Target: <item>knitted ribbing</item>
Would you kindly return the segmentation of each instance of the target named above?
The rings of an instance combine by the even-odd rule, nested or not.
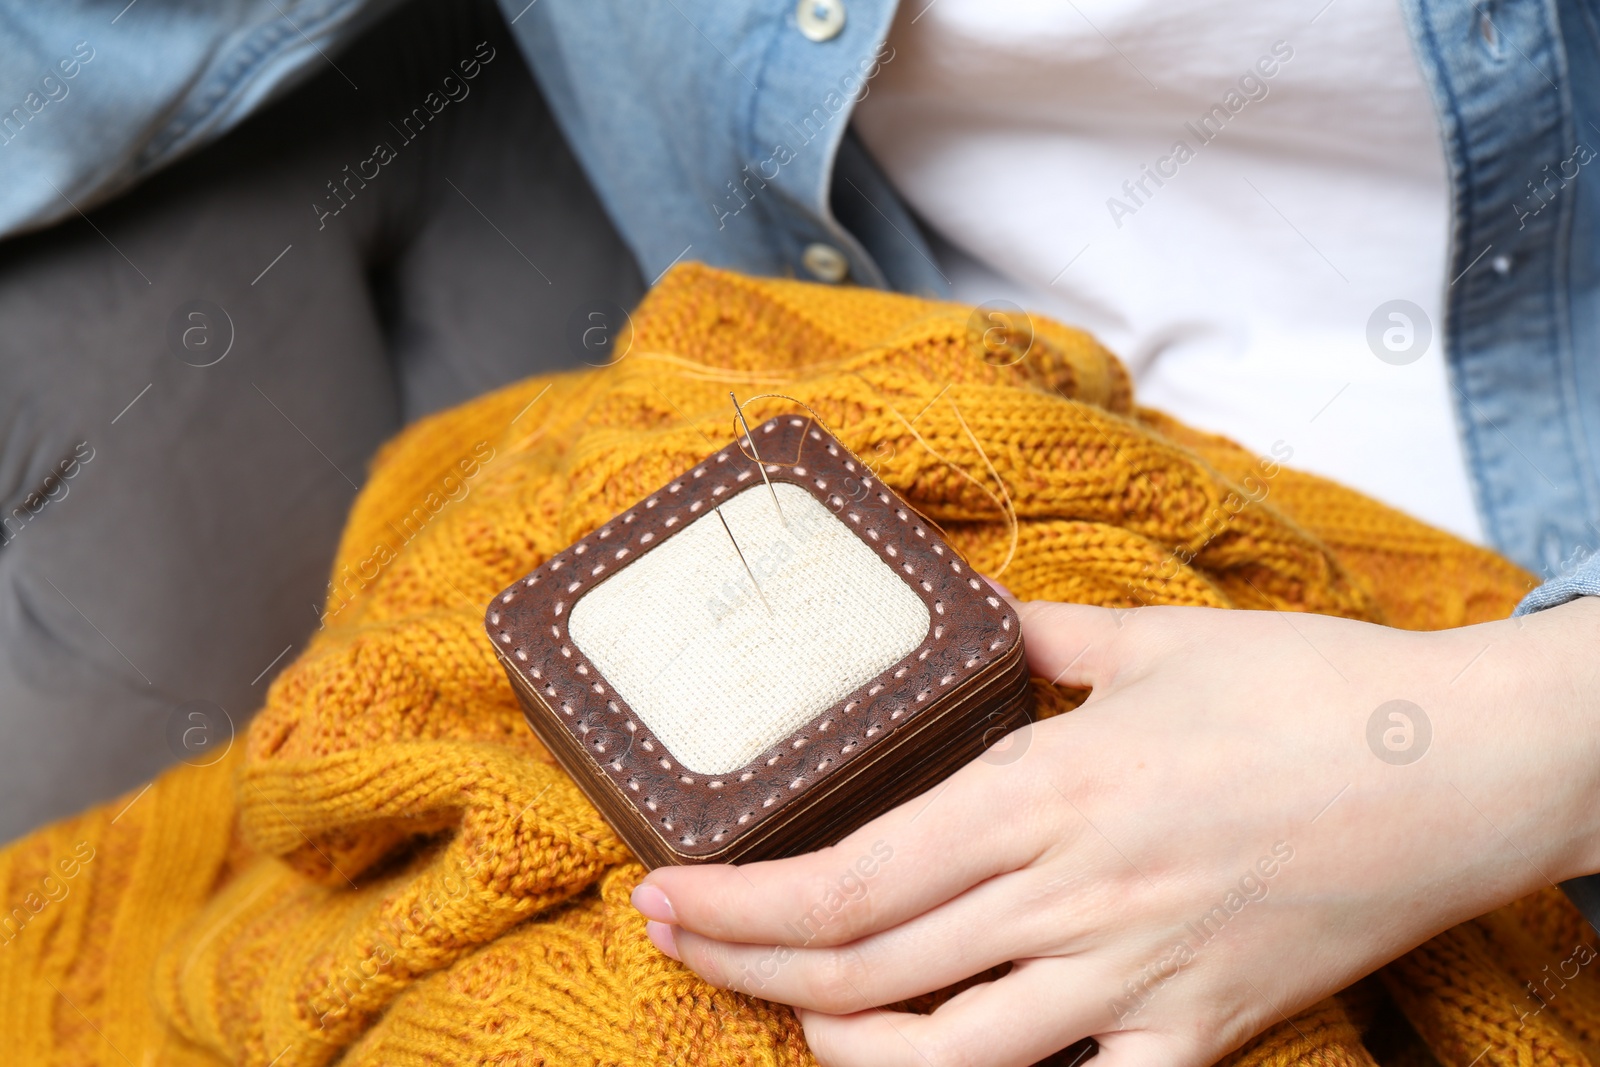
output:
[[[1022,596],[1122,606],[1168,603],[1313,611],[1425,629],[1504,617],[1531,580],[1510,563],[1327,481],[1289,468],[1288,448],[1265,458],[1136,406],[1124,368],[1087,335],[1038,318],[1027,357],[1005,367],[986,362],[968,339],[968,308],[870,291],[747,278],[688,264],[672,271],[639,308],[612,367],[520,383],[418,423],[383,448],[348,520],[334,566],[324,627],[274,683],[254,724],[219,765],[169,772],[146,790],[34,834],[0,853],[0,903],[28,914],[0,951],[0,1028],[15,1063],[361,1065],[452,1064],[810,1064],[790,1010],[710,987],[651,947],[627,896],[644,871],[532,735],[481,630],[482,609],[495,592],[735,435],[727,394],[785,393],[804,404],[972,559]],[[1567,963],[1558,989],[1547,976],[1593,936],[1553,889],[1446,932],[1357,986],[1271,1028],[1224,1061],[1231,1065],[1585,1064],[1600,1061],[1600,989],[1591,967]],[[1066,712],[1076,697],[1035,680],[1044,713]],[[80,844],[93,852],[66,881],[60,865]],[[770,400],[751,405],[752,418],[803,407]]]

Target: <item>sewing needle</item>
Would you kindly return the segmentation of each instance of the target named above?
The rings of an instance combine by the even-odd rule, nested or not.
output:
[[[770,604],[766,599],[762,590],[750,566],[720,509],[720,504],[714,504],[713,509],[721,522],[730,541],[733,546],[769,616],[773,615]],[[715,448],[715,443],[689,419],[673,401],[657,387],[656,392],[692,427]]]
[[[730,396],[740,423],[743,427],[746,440],[749,444],[759,471],[771,494],[782,524],[787,529],[787,524],[773,486],[755,445],[753,436],[734,392],[730,391]]]
[[[769,616],[773,615],[771,607],[767,601],[740,547],[734,537],[719,506],[713,509],[721,521],[751,581]]]

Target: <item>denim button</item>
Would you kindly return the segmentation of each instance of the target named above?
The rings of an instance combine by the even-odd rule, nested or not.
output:
[[[828,244],[822,243],[813,243],[806,247],[802,256],[802,261],[808,272],[821,281],[829,283],[837,283],[842,281],[849,275],[849,262],[840,250]]]
[[[837,36],[844,26],[846,14],[842,0],[799,0],[795,10],[797,24],[800,31],[806,38],[814,42],[825,42]]]

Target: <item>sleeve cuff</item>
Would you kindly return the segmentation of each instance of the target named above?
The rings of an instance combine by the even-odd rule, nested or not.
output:
[[[1562,604],[1582,596],[1600,595],[1600,553],[1589,556],[1561,575],[1539,586],[1526,595],[1513,612],[1513,616],[1520,616]]]

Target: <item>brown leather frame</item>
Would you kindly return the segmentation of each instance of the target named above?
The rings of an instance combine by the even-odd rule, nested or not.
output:
[[[871,784],[858,781],[851,768],[878,776],[901,743],[932,730],[952,709],[968,713],[961,755],[969,759],[1006,731],[1031,719],[1019,621],[1012,610],[938,533],[845,447],[810,419],[785,414],[750,430],[769,479],[799,486],[827,506],[925,602],[932,622],[922,642],[901,660],[739,770],[719,776],[687,772],[566,635],[569,610],[585,593],[761,477],[761,471],[741,448],[748,440],[729,445],[550,559],[495,598],[486,612],[486,630],[536,732],[645,863],[699,863],[751,857],[752,847],[798,817],[807,797],[847,793],[856,800]],[[774,841],[758,849],[766,855],[798,850]],[[818,835],[788,831],[790,846]],[[919,786],[927,773],[909,774]]]

